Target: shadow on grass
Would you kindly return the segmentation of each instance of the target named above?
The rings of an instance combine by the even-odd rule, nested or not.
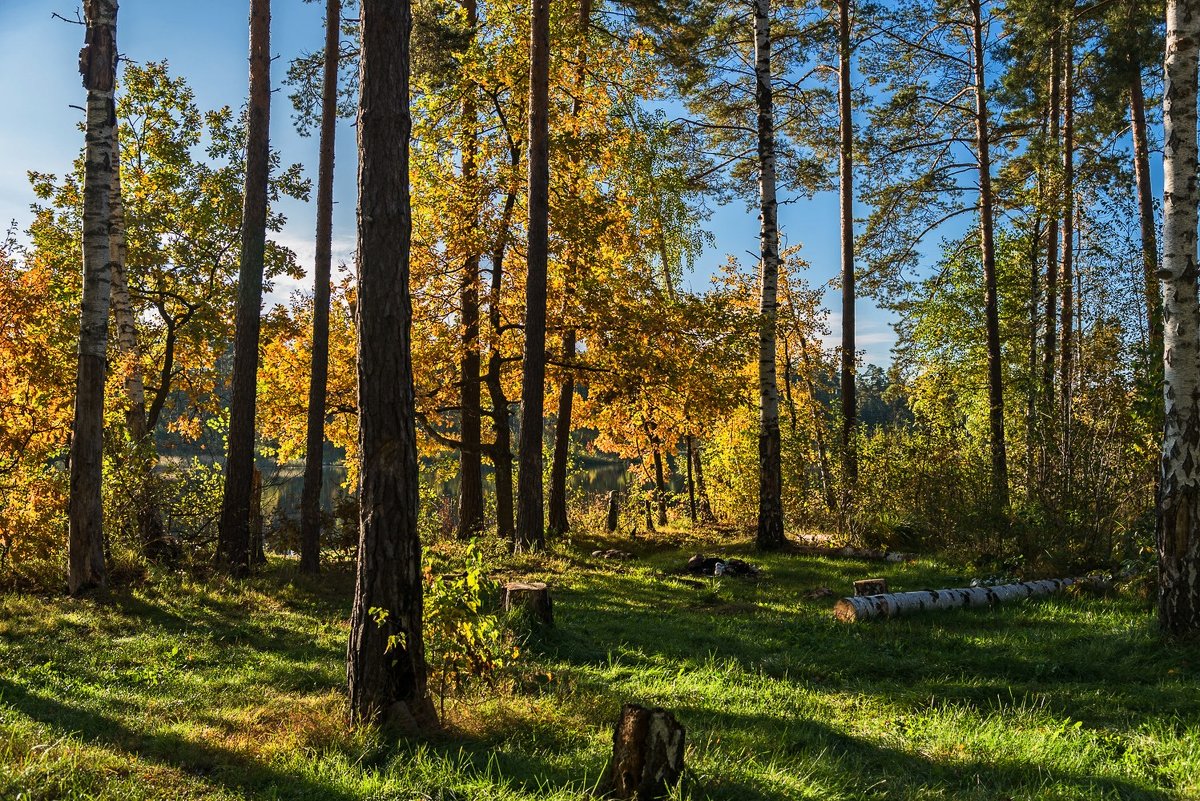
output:
[[[209,784],[217,785],[238,793],[268,794],[272,798],[321,798],[330,801],[355,801],[357,797],[332,786],[315,783],[293,772],[276,769],[242,753],[169,733],[150,733],[131,729],[118,719],[31,692],[0,677],[0,701],[32,719],[63,733],[71,733],[87,744],[117,750],[142,760],[177,769]]]

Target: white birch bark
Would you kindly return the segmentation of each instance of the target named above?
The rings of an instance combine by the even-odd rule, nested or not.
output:
[[[990,587],[978,587],[917,591],[842,598],[835,604],[834,614],[840,621],[853,622],[875,618],[889,618],[918,612],[970,607],[991,606],[1018,599],[1046,596],[1056,593],[1081,580],[1066,578],[1009,584]]]
[[[1200,354],[1198,350],[1200,307],[1197,296],[1197,207],[1200,197],[1197,186],[1197,52],[1200,47],[1200,0],[1168,0],[1164,104],[1164,203],[1162,288],[1164,332],[1164,430],[1157,544],[1159,560],[1159,623],[1165,631],[1180,634],[1200,632],[1200,413]]]
[[[72,594],[106,583],[101,490],[102,470],[103,402],[106,365],[106,347],[111,280],[109,227],[111,215],[112,174],[116,164],[114,87],[117,55],[115,33],[118,6],[116,0],[88,0],[83,4],[87,28],[84,48],[80,51],[79,68],[87,91],[83,228],[83,283],[75,406],[70,459],[68,586]]]
[[[760,462],[760,496],[757,544],[765,549],[779,547],[784,541],[782,513],[779,411],[779,397],[776,372],[776,327],[779,261],[776,184],[775,143],[771,61],[770,0],[754,0],[755,63],[758,151],[760,174],[760,289],[759,368],[760,414],[759,450]]]

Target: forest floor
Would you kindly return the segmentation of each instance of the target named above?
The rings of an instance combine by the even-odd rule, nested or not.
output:
[[[760,556],[745,543],[718,546],[678,535],[639,545],[583,538],[543,556],[494,563],[505,576],[545,579],[554,591],[556,628],[530,634],[502,685],[447,702],[446,732],[419,742],[346,726],[342,687],[353,570],[344,564],[308,580],[282,559],[244,583],[163,573],[82,602],[59,597],[0,596],[0,799],[399,799],[588,799],[610,755],[612,726],[623,700],[661,705],[673,711],[687,729],[687,771],[679,799],[1200,799],[1200,646],[1162,641],[1145,600],[1065,596],[988,609],[945,612],[880,623],[841,624],[831,618],[832,598],[806,598],[818,586],[846,595],[853,579],[883,574],[895,590],[964,585],[971,571],[931,561],[886,565],[785,554]],[[761,578],[692,579],[669,575],[697,551],[740,556],[763,567]],[[599,546],[636,550],[638,560],[613,563],[588,556]]]

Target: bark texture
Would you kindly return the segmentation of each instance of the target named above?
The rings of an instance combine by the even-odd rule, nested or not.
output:
[[[437,719],[428,694],[422,623],[421,549],[418,532],[418,483],[411,348],[412,309],[409,288],[411,221],[409,190],[409,42],[412,20],[408,1],[362,0],[361,9],[360,104],[358,118],[359,167],[358,232],[358,381],[359,437],[362,462],[360,480],[360,530],[355,593],[347,658],[347,675],[352,716],[361,722],[409,721],[432,726]]]
[[[988,378],[992,495],[996,510],[1005,510],[1008,504],[1008,483],[1005,435],[1002,358],[999,322],[999,305],[994,242],[993,197],[991,181],[990,133],[984,41],[984,22],[980,0],[970,0],[972,15],[974,90],[976,106],[976,146],[979,172],[981,253],[985,291],[985,319]]]
[[[327,0],[325,52],[323,79],[318,174],[316,235],[314,265],[314,302],[311,367],[306,436],[306,452],[300,514],[300,571],[311,574],[318,572],[320,560],[321,509],[320,505],[323,479],[328,362],[333,198],[338,77],[340,46],[341,0]]]
[[[474,250],[464,259],[460,289],[460,326],[461,330],[460,391],[459,505],[456,536],[462,540],[468,540],[480,533],[484,526],[481,438],[481,376],[479,278],[480,274],[480,253]],[[478,152],[475,86],[467,86],[462,104],[463,133],[462,158],[463,191],[466,197],[471,231],[477,230],[479,224]],[[463,4],[469,33],[473,38],[478,24],[478,10],[476,0],[466,0]]]
[[[609,797],[642,801],[666,798],[672,788],[678,784],[684,768],[685,730],[670,712],[660,708],[647,708],[634,704],[624,704],[613,737],[613,752],[606,781]]]
[[[1195,0],[1168,0],[1164,104],[1164,209],[1162,286],[1164,333],[1164,393],[1165,419],[1157,539],[1159,566],[1159,625],[1168,633],[1193,636],[1200,632],[1200,356],[1197,339],[1200,334],[1200,304],[1197,297],[1197,207],[1200,202],[1197,179],[1197,55],[1200,48],[1200,3]]]
[[[103,409],[112,259],[110,235],[114,173],[117,168],[114,91],[117,59],[116,32],[118,5],[115,0],[86,0],[84,7],[86,22],[85,45],[79,56],[79,69],[87,90],[83,230],[83,283],[74,417],[70,452],[68,589],[73,594],[106,584],[102,492]]]
[[[1161,360],[1163,341],[1161,301],[1158,280],[1158,247],[1152,186],[1150,172],[1148,136],[1143,89],[1140,71],[1135,69],[1130,86],[1130,104],[1131,126],[1134,149],[1134,165],[1135,185],[1138,198],[1149,357],[1150,362],[1153,366],[1152,374],[1156,374]]]
[[[855,432],[857,427],[855,306],[856,298],[855,272],[853,192],[853,103],[851,89],[851,25],[850,0],[838,0],[838,39],[839,53],[838,70],[839,92],[839,188],[842,288],[842,319],[841,388],[843,476],[843,506],[847,508],[851,505],[858,472]]]
[[[231,385],[230,416],[224,490],[217,549],[217,561],[236,575],[246,574],[250,565],[250,508],[254,463],[257,376],[268,197],[269,156],[270,68],[270,0],[250,0],[250,84],[246,158],[246,169],[235,337]]]
[[[835,604],[834,614],[840,621],[853,622],[876,618],[890,618],[918,612],[970,607],[991,606],[1013,600],[1052,595],[1079,581],[1079,579],[1066,578],[1009,584],[990,587],[978,587],[894,593],[842,598]]]
[[[759,549],[776,549],[785,543],[782,503],[781,440],[779,421],[779,396],[776,372],[776,334],[779,258],[777,212],[774,116],[772,89],[770,0],[754,0],[754,43],[757,117],[757,149],[760,177],[760,286],[758,371],[760,404],[759,450],[759,511],[756,540]]]
[[[549,200],[549,0],[531,0],[528,189],[528,245],[526,294],[525,342],[523,364],[521,429],[519,439],[519,462],[515,549],[520,550],[541,550],[545,544],[542,443],[544,426],[545,364]]]

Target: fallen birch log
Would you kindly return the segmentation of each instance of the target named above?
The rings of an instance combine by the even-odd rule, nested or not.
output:
[[[842,598],[835,604],[834,614],[840,621],[853,622],[875,618],[888,618],[923,611],[995,605],[1016,599],[1046,596],[1056,593],[1082,580],[1067,578],[1043,580],[994,586],[915,591]]]

